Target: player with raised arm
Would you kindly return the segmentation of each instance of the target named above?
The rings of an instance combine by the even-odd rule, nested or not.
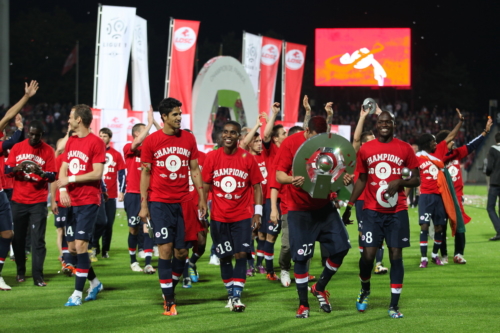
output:
[[[350,218],[351,208],[362,193],[364,193],[363,220],[361,228],[361,240],[363,251],[359,262],[361,289],[356,302],[357,311],[364,312],[368,305],[368,298],[371,292],[370,279],[377,250],[385,240],[389,249],[389,257],[391,265],[390,277],[391,297],[388,313],[391,318],[403,318],[398,305],[403,284],[404,270],[402,255],[403,248],[410,246],[410,233],[407,202],[404,187],[415,187],[419,185],[418,160],[410,145],[394,137],[394,116],[390,113],[384,110],[378,117],[376,125],[378,133],[378,138],[362,145],[357,155],[357,161],[356,170],[359,174],[359,178],[355,185],[348,204],[342,218],[345,224],[351,223]],[[409,181],[401,178],[404,167],[410,169],[412,173]]]
[[[192,242],[197,240],[198,234],[203,228],[198,218],[198,213],[189,192],[188,171],[198,192],[199,198],[198,209],[202,218],[206,213],[207,209],[200,172],[197,160],[198,152],[196,141],[192,134],[180,129],[181,121],[181,102],[173,98],[166,98],[160,102],[159,111],[164,124],[163,129],[152,134],[145,139],[142,146],[141,159],[142,168],[140,185],[141,193],[141,209],[139,215],[143,222],[150,224],[153,229],[155,241],[159,248],[158,275],[164,299],[164,315],[170,316],[177,315],[177,310],[174,297],[175,288],[183,272],[186,261],[187,254]]]
[[[64,306],[77,306],[82,304],[82,295],[86,279],[91,283],[85,301],[96,300],[98,293],[103,290],[103,286],[97,277],[91,265],[88,252],[88,247],[92,234],[101,202],[101,183],[105,159],[105,146],[102,140],[90,131],[90,127],[93,117],[90,107],[84,104],[74,105],[71,111],[68,122],[75,135],[69,137],[65,148],[64,157],[58,176],[57,184],[59,188],[61,203],[66,207],[71,207],[72,213],[72,219],[67,224],[66,233],[69,251],[77,256],[77,265],[75,283],[75,290]]]
[[[468,155],[475,151],[477,147],[481,146],[490,130],[493,123],[492,119],[489,118],[483,131],[480,135],[467,144],[458,148],[457,149],[453,140],[448,143],[448,151],[445,155],[444,160],[445,166],[448,170],[452,179],[457,199],[463,219],[465,225],[472,219],[465,213],[463,206],[463,181],[460,161]],[[459,230],[460,228],[456,227],[456,229],[451,232],[455,234],[455,246],[453,260],[455,264],[466,264],[465,258],[463,257],[466,243],[465,238],[465,230]],[[448,263],[447,248],[447,239],[446,232],[447,228],[445,224],[444,228],[441,247],[442,263]],[[449,135],[450,131],[446,130],[441,130],[436,136],[436,143],[438,144],[445,139]]]
[[[304,182],[304,177],[292,174],[292,165],[294,157],[300,146],[308,139],[318,134],[328,132],[328,125],[323,117],[312,117],[306,127],[305,131],[296,133],[284,140],[274,161],[276,165],[276,180],[282,184],[292,184],[287,189],[288,222],[290,242],[290,248],[294,262],[294,273],[299,299],[299,308],[296,314],[296,318],[307,318],[309,314],[308,289],[309,274],[307,261],[314,255],[314,244],[317,240],[323,245],[330,255],[326,262],[325,267],[318,282],[311,287],[311,292],[319,302],[321,310],[328,313],[332,310],[328,299],[329,294],[325,287],[341,265],[345,256],[348,252],[350,247],[347,231],[339,216],[337,209],[329,198],[321,199],[313,198],[301,188]]]
[[[3,189],[0,192],[0,290],[11,290],[11,287],[6,283],[1,275],[2,271],[10,246],[11,240],[13,237],[13,223],[11,209],[11,205]],[[13,106],[8,110],[0,121],[0,136],[3,136],[4,130],[9,123],[21,110],[31,97],[35,95],[39,87],[38,82],[33,80],[29,85],[25,82],[25,93],[21,99]],[[13,146],[12,141],[8,142],[8,140],[0,143],[0,153],[2,153]],[[0,176],[4,175],[4,159],[0,157]],[[24,255],[21,255],[21,256],[24,261]],[[0,189],[2,187],[0,183]]]
[[[142,272],[143,270],[137,260],[136,253],[139,240],[139,233],[143,233],[144,241],[145,262],[144,273],[149,274],[154,274],[155,270],[151,264],[154,240],[149,237],[148,233],[143,231],[139,213],[141,209],[140,182],[141,176],[141,159],[142,143],[148,135],[153,124],[159,131],[160,127],[154,120],[152,107],[149,108],[148,115],[148,122],[147,126],[141,123],[135,124],[132,128],[133,142],[126,144],[123,148],[127,171],[126,184],[126,192],[124,198],[124,205],[127,216],[129,230],[128,241],[128,248],[130,257],[131,269],[136,272]]]
[[[262,214],[262,194],[261,183],[263,179],[262,174],[253,155],[238,147],[238,138],[240,137],[241,127],[237,122],[229,121],[223,126],[223,147],[207,155],[202,173],[204,185],[204,191],[206,196],[211,186],[212,196],[211,225],[211,232],[217,255],[220,259],[221,276],[228,295],[228,302],[227,306],[231,311],[240,312],[244,311],[245,306],[241,301],[242,293],[246,279],[246,270],[247,254],[250,250],[252,231],[259,227]],[[232,260],[234,255],[236,263],[233,269]]]
[[[444,226],[445,226],[449,217],[454,220],[456,216],[452,215],[456,212],[446,215],[453,203],[448,200],[443,200],[447,198],[446,193],[443,197],[443,191],[447,193],[447,188],[446,181],[442,182],[443,178],[441,178],[445,155],[448,151],[447,144],[453,140],[463,124],[464,118],[458,109],[457,110],[459,121],[453,130],[448,134],[444,140],[437,144],[434,136],[428,133],[421,135],[417,141],[419,148],[417,155],[419,159],[419,170],[422,183],[420,189],[420,195],[418,208],[420,229],[420,243],[421,257],[420,268],[427,268],[428,260],[427,255],[429,226],[432,219],[434,227],[434,243],[431,255],[432,257],[432,262],[439,266],[443,265],[438,253],[442,244]]]

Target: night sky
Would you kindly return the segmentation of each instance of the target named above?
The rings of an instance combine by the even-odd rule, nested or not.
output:
[[[107,0],[102,5],[132,6],[137,8],[137,14],[147,20],[149,27],[167,45],[169,17],[201,21],[199,43],[207,39],[213,42],[219,42],[222,35],[232,32],[239,36],[243,30],[257,34],[272,30],[288,41],[308,45],[307,60],[314,60],[314,28],[395,27],[410,27],[412,31],[412,54],[413,68],[424,68],[435,65],[440,58],[451,52],[467,67],[478,92],[478,100],[481,107],[487,107],[487,99],[500,99],[500,64],[500,48],[498,44],[500,33],[500,1],[478,1],[452,4],[433,1],[402,1],[398,2],[378,1],[270,1],[135,1],[117,1]],[[97,1],[61,1],[15,0],[10,2],[11,22],[20,16],[26,8],[36,7],[44,11],[51,11],[57,6],[65,10],[78,22],[97,22]],[[155,45],[150,45],[150,58],[159,57],[163,62],[167,55],[155,51]]]

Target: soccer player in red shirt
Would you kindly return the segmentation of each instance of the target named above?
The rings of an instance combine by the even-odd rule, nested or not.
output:
[[[32,121],[29,126],[28,139],[17,144],[12,148],[6,164],[6,174],[10,177],[14,177],[14,188],[11,205],[13,218],[16,222],[14,226],[14,236],[13,243],[14,253],[24,253],[27,232],[31,232],[32,254],[32,273],[35,286],[47,286],[44,281],[43,268],[46,255],[45,236],[47,221],[47,211],[48,183],[55,181],[55,159],[54,150],[47,144],[41,140],[44,133],[42,122]],[[25,282],[26,261],[23,255],[17,255],[16,259],[17,271],[17,282]]]
[[[390,113],[384,110],[378,117],[376,125],[378,133],[378,138],[363,144],[358,152],[356,170],[359,174],[359,178],[355,185],[347,207],[343,215],[343,221],[347,224],[351,222],[349,219],[351,208],[361,194],[364,193],[363,221],[361,232],[363,251],[359,262],[361,287],[356,303],[357,310],[362,312],[366,310],[371,289],[370,282],[371,274],[377,250],[385,240],[388,247],[391,266],[390,278],[391,288],[391,299],[388,312],[391,318],[402,318],[403,316],[399,310],[398,304],[403,284],[404,270],[402,256],[402,249],[410,246],[409,240],[410,236],[407,200],[403,187],[415,187],[419,185],[418,161],[413,150],[410,145],[394,137],[394,116]],[[401,172],[404,167],[409,168],[412,173],[410,180],[401,179]]]
[[[490,130],[493,123],[491,119],[488,119],[485,128],[481,134],[466,145],[456,148],[454,141],[450,141],[447,146],[449,150],[445,155],[443,161],[451,176],[463,219],[465,224],[469,223],[471,219],[465,212],[463,206],[463,181],[460,161],[468,155],[475,151],[477,147],[481,146]],[[458,264],[465,264],[466,262],[465,258],[463,257],[465,248],[465,232],[461,232],[457,230],[455,236],[455,247],[453,261]],[[446,224],[444,227],[441,247],[442,263],[448,263],[447,249]],[[436,143],[439,144],[448,137],[450,130],[442,130],[436,136]]]
[[[276,165],[276,180],[282,184],[292,184],[288,188],[287,199],[289,236],[290,240],[290,248],[294,262],[294,272],[299,298],[299,308],[296,314],[296,318],[305,318],[309,317],[308,288],[309,275],[307,261],[314,255],[314,242],[319,241],[330,254],[323,272],[319,281],[311,287],[311,293],[318,299],[321,309],[327,313],[331,312],[331,306],[328,300],[329,293],[325,289],[332,276],[336,273],[350,247],[347,231],[339,216],[337,209],[329,199],[314,199],[300,187],[304,184],[304,176],[292,175],[292,165],[295,154],[301,145],[308,139],[318,134],[328,132],[328,127],[326,121],[323,117],[312,117],[303,132],[299,132],[286,138],[282,143],[274,161]]]
[[[177,311],[174,296],[174,290],[183,272],[189,247],[192,241],[196,241],[198,232],[204,229],[198,218],[205,215],[207,208],[202,185],[201,175],[197,161],[198,155],[196,140],[192,134],[180,129],[181,119],[181,102],[173,98],[167,98],[160,102],[159,109],[164,125],[163,129],[152,134],[145,139],[142,146],[141,159],[142,168],[140,185],[141,193],[141,209],[139,215],[143,222],[150,223],[153,229],[155,241],[159,248],[158,272],[160,283],[164,298],[164,315],[170,316],[177,315]],[[191,177],[199,196],[198,208],[199,216],[189,191],[188,172],[190,170]]]
[[[90,126],[93,119],[91,108],[86,105],[80,104],[73,107],[68,120],[70,127],[76,135],[70,136],[66,144],[63,163],[59,172],[57,184],[59,188],[61,203],[66,207],[71,207],[72,213],[72,220],[68,222],[66,232],[69,250],[72,254],[76,253],[77,259],[77,265],[75,283],[75,290],[64,306],[77,306],[82,304],[82,295],[86,279],[90,280],[90,288],[85,301],[96,300],[98,293],[103,290],[103,285],[98,279],[91,265],[88,250],[89,241],[92,236],[101,200],[101,185],[105,159],[105,145],[99,137],[90,132]]]
[[[431,219],[434,225],[434,243],[431,255],[433,263],[442,267],[443,263],[438,255],[439,250],[442,244],[444,226],[446,225],[448,219],[445,208],[442,196],[438,186],[438,176],[440,169],[444,168],[444,158],[448,150],[447,146],[455,137],[463,123],[464,119],[457,108],[459,122],[443,141],[437,144],[434,136],[428,133],[421,135],[417,141],[419,148],[417,155],[419,159],[419,169],[421,181],[419,204],[418,208],[419,214],[419,223],[421,228],[420,237],[420,243],[421,257],[420,268],[426,268],[428,263],[427,255],[429,226]]]
[[[264,203],[263,206],[263,219],[260,227],[258,233],[257,260],[257,268],[260,273],[265,273],[268,280],[275,281],[279,280],[274,271],[274,244],[281,230],[281,220],[279,220],[275,226],[270,220],[271,206],[270,196],[271,192],[266,176],[263,184],[262,182]],[[283,125],[274,125],[276,118],[280,111],[280,103],[275,102],[272,107],[272,114],[264,130],[263,146],[261,155],[264,159],[266,164],[266,173],[271,175],[275,174],[275,165],[273,162],[283,140],[287,137],[287,133]],[[265,269],[262,264],[263,257],[265,260]],[[258,161],[262,160],[261,157]]]
[[[141,221],[139,217],[139,213],[141,209],[140,188],[141,170],[142,168],[140,163],[141,159],[142,143],[148,135],[153,124],[159,131],[160,127],[154,120],[152,106],[148,112],[148,122],[147,126],[141,123],[134,125],[132,129],[133,142],[126,144],[123,148],[127,172],[126,183],[126,193],[124,199],[124,205],[127,216],[129,229],[128,246],[132,271],[140,272],[143,271],[136,258],[137,247],[139,240],[139,232],[143,235],[144,242],[145,262],[144,273],[149,274],[155,273],[155,269],[152,267],[151,262],[153,251],[153,245],[154,241],[149,236],[149,234],[142,229]]]
[[[1,275],[4,263],[8,253],[11,241],[13,237],[13,223],[10,203],[2,187],[0,189],[0,267],[0,290],[11,290],[11,286],[7,285]],[[31,81],[29,85],[25,82],[25,93],[21,99],[15,105],[10,108],[0,120],[0,137],[3,136],[3,131],[9,123],[21,110],[31,97],[35,95],[38,89],[38,85],[37,81]],[[8,149],[13,148],[5,141],[0,144],[0,153],[2,153]],[[3,158],[0,158],[0,176],[4,175],[4,162]],[[24,255],[22,257],[24,260]]]
[[[251,250],[250,246],[252,234],[252,230],[258,228],[262,214],[262,194],[261,183],[263,179],[262,174],[253,155],[238,147],[238,141],[241,131],[241,126],[237,122],[229,121],[224,125],[222,135],[223,147],[207,155],[202,173],[203,177],[205,196],[211,188],[212,193],[211,228],[212,239],[216,247],[216,253],[220,260],[221,277],[228,293],[228,306],[231,311],[240,312],[244,311],[245,306],[241,301],[241,297],[246,278],[246,269],[247,255]],[[232,260],[233,255],[236,261],[233,269]]]
[[[125,191],[125,174],[126,166],[122,156],[117,150],[110,146],[110,142],[113,134],[109,128],[102,128],[99,132],[99,136],[104,142],[106,146],[106,162],[104,166],[103,176],[107,189],[108,199],[105,203],[105,208],[107,219],[106,227],[102,236],[102,258],[109,258],[109,253],[112,236],[113,228],[116,212],[116,201],[119,195],[123,198]]]

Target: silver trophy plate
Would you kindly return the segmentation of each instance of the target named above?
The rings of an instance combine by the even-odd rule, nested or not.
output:
[[[363,106],[362,104],[363,110],[368,111],[370,115],[375,113],[377,108],[377,104],[375,100],[371,98],[366,98],[363,102]]]

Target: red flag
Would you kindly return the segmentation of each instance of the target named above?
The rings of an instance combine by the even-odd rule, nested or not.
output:
[[[67,58],[63,67],[62,74],[60,75],[64,75],[67,72],[76,64],[77,60],[77,46],[74,47],[74,48]]]
[[[170,46],[171,57],[169,73],[167,73],[169,81],[168,90],[165,97],[172,97],[181,101],[183,105],[182,110],[184,126],[192,128],[192,97],[193,75],[194,62],[197,38],[200,22],[196,21],[181,20],[175,19],[171,35]]]
[[[262,39],[262,45],[260,71],[260,82],[259,105],[259,112],[263,112],[270,113],[271,107],[274,101],[274,97],[278,67],[282,44],[280,40],[264,37]]]
[[[298,111],[300,99],[305,60],[306,46],[304,45],[297,44],[286,42],[284,47],[285,61],[285,68],[281,69],[285,72],[285,83],[283,88],[284,92],[283,119],[288,122],[296,122],[298,119]]]

